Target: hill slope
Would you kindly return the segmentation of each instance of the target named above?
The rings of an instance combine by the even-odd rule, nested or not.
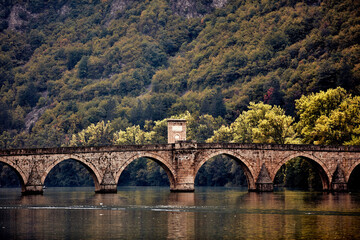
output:
[[[66,141],[66,137],[102,120],[112,120],[119,129],[134,124],[144,125],[145,120],[157,120],[186,111],[223,117],[231,123],[250,101],[261,101],[282,106],[289,114],[294,115],[294,101],[304,94],[341,86],[357,96],[360,92],[360,1],[314,1],[272,0],[264,1],[239,0],[219,1],[172,0],[134,1],[129,0],[97,1],[33,1],[3,1],[0,13],[0,70],[1,88],[0,129],[3,138],[23,138],[27,133],[20,133],[25,129],[33,133],[33,143],[21,143],[26,146],[60,145]],[[26,127],[25,119],[31,119],[34,123]]]

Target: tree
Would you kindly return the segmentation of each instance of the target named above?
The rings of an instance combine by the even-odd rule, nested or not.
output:
[[[200,168],[198,173],[195,179],[195,185],[202,186],[225,186],[229,187],[234,186],[246,186],[247,184],[245,175],[241,167],[235,160],[223,155],[215,157],[208,161]]]
[[[102,121],[96,124],[92,124],[85,129],[78,133],[72,135],[72,140],[71,138],[69,146],[100,146],[112,144],[113,140],[113,130],[109,121],[105,124],[105,123],[106,122]]]
[[[219,117],[224,117],[226,114],[226,108],[224,102],[222,93],[220,88],[217,88],[216,91],[212,91],[209,95],[206,96],[201,105],[200,113],[203,114],[208,114],[213,116],[216,117],[221,116]]]
[[[360,134],[360,97],[358,96],[353,97],[344,89],[340,87],[334,89],[330,89],[325,92],[314,93],[308,96],[303,96],[295,102],[299,117],[299,121],[297,124],[297,129],[299,133],[303,138],[303,142],[309,144],[339,145],[346,144],[359,144]]]
[[[198,142],[204,142],[213,135],[215,130],[217,130],[223,125],[226,123],[224,119],[220,117],[220,116],[216,118],[212,116],[207,114],[199,116],[195,115],[197,114],[191,114],[187,120],[188,121],[187,126],[187,135],[189,139],[195,140]]]
[[[230,127],[223,125],[218,129],[219,130],[214,131],[214,135],[205,142],[225,143],[227,142],[231,142],[233,141],[234,133],[232,129],[230,129]]]
[[[142,144],[151,143],[151,140],[153,136],[153,132],[146,132],[142,130],[141,130],[139,125],[127,127],[125,131],[121,130],[119,131],[114,133],[114,143],[117,144]]]
[[[251,102],[248,111],[244,111],[229,127],[222,126],[219,130],[214,132],[214,136],[207,140],[209,142],[217,142],[215,141],[226,142],[251,143],[271,143],[284,144],[297,142],[293,124],[294,119],[290,116],[286,116],[284,110],[277,106],[273,106],[262,103],[255,103]]]
[[[78,71],[78,77],[81,79],[86,78],[88,75],[88,61],[89,57],[87,56],[83,56],[79,62]]]
[[[39,98],[40,97],[34,84],[32,83],[27,84],[29,85],[24,85],[19,87],[17,92],[16,101],[18,105],[23,106],[29,106],[34,107],[36,104]]]
[[[138,100],[137,104],[131,108],[130,113],[129,119],[132,124],[137,125],[143,125],[144,121],[144,108],[141,100]]]
[[[70,70],[74,68],[77,63],[81,60],[83,55],[85,54],[85,50],[80,48],[77,48],[73,47],[67,51],[67,66],[68,70]]]
[[[315,165],[309,160],[301,157],[297,157],[289,161],[282,166],[276,175],[274,181],[275,184],[279,184],[285,187],[301,189],[308,189],[321,190],[322,188],[321,179],[319,175]]]

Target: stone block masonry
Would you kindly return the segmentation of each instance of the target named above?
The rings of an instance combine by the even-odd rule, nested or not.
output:
[[[315,165],[321,178],[323,190],[328,191],[347,191],[347,184],[352,172],[360,163],[360,146],[342,146],[338,147],[330,146],[296,145],[248,144],[224,143],[202,143],[180,141],[170,144],[144,145],[133,145],[90,147],[51,148],[4,150],[0,150],[0,161],[8,165],[19,175],[22,186],[22,193],[27,194],[41,194],[46,177],[53,167],[65,160],[72,159],[81,163],[88,169],[95,181],[95,191],[99,193],[116,192],[117,183],[123,170],[133,161],[139,158],[144,157],[154,160],[165,170],[170,181],[170,191],[194,191],[194,184],[196,175],[202,165],[212,158],[218,155],[227,155],[240,164],[247,178],[249,191],[272,191],[274,178],[280,167],[288,161],[297,157],[305,157]]]

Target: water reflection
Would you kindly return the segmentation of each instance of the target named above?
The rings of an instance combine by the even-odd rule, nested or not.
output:
[[[0,239],[61,239],[68,238],[91,239],[215,239],[308,239],[312,238],[321,239],[351,239],[360,238],[358,227],[360,223],[360,194],[334,194],[310,192],[287,191],[270,193],[255,193],[240,189],[212,188],[200,188],[194,193],[170,193],[167,188],[140,187],[128,188],[121,187],[117,194],[94,194],[91,189],[77,188],[49,189],[41,196],[21,196],[18,191],[0,189]]]
[[[189,236],[194,236],[194,230],[195,226],[194,221],[194,212],[185,212],[181,209],[188,209],[186,207],[190,207],[195,206],[195,193],[191,193],[170,193],[168,200],[169,206],[178,207],[172,211],[170,210],[168,213],[168,224],[167,222],[168,230],[167,239],[185,239]]]

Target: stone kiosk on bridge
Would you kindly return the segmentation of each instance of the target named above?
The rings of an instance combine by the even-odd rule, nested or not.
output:
[[[99,193],[113,193],[117,191],[117,184],[123,171],[131,162],[142,157],[151,159],[158,163],[166,172],[169,179],[171,191],[194,191],[194,184],[196,175],[202,165],[215,156],[224,154],[232,158],[240,164],[246,176],[249,191],[273,191],[273,184],[276,174],[283,164],[296,157],[305,157],[315,165],[321,178],[323,191],[347,191],[347,186],[351,173],[360,163],[360,146],[337,146],[293,145],[259,144],[215,143],[199,143],[186,141],[186,122],[182,120],[168,120],[168,144],[144,145],[129,145],[94,147],[76,147],[54,148],[22,149],[0,150],[0,161],[10,166],[18,174],[22,187],[23,194],[43,194],[43,186],[48,173],[58,164],[65,160],[72,159],[81,163],[90,171],[95,183],[95,191]]]

